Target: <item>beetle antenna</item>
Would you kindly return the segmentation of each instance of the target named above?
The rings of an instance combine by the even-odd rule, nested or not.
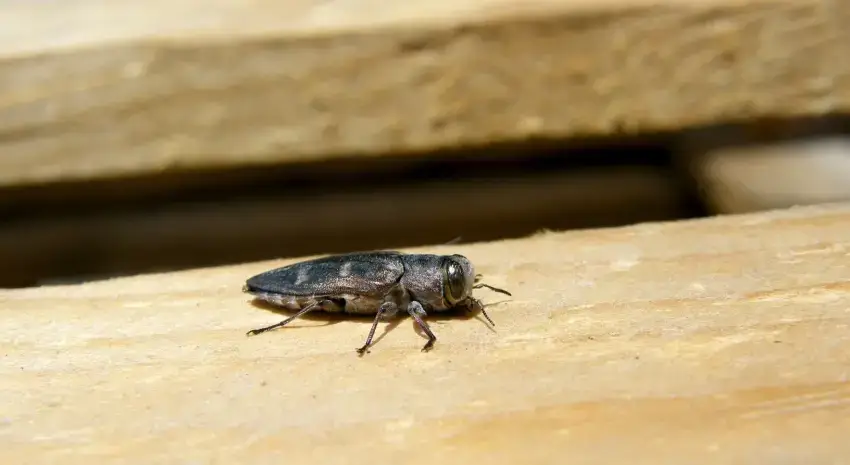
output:
[[[483,276],[482,274],[476,274],[474,278],[474,282],[477,283],[480,281]]]
[[[494,287],[487,284],[481,283],[478,284],[474,286],[473,285],[473,289],[477,289],[482,287],[510,296],[512,296],[512,294],[505,290]]]
[[[490,324],[491,326],[495,326],[495,324],[491,318],[490,318],[485,309],[486,305],[478,299],[474,298],[470,298],[471,306],[467,307],[467,311],[480,310],[481,313]]]
[[[482,314],[492,326],[495,326],[495,324],[491,318],[489,316],[484,308],[484,307],[482,304],[481,311]]]

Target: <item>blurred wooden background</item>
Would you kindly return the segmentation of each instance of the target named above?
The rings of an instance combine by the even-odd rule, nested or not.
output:
[[[849,123],[850,89],[848,2],[810,0],[605,2],[480,0],[413,2],[362,0],[343,2],[290,1],[134,2],[71,0],[63,2],[3,2],[0,25],[0,285],[10,287],[348,250],[517,237],[543,229],[582,228],[850,199]]]
[[[0,0],[0,288],[0,309],[0,462],[5,463],[325,463],[463,464],[570,463],[837,463],[848,456],[850,336],[850,203],[771,211],[764,210],[850,199],[850,0],[149,0]],[[353,351],[368,331],[369,320],[301,321],[285,330],[249,339],[244,331],[279,321],[280,315],[250,305],[240,286],[248,276],[306,255],[361,249],[417,246],[420,251],[467,254],[489,281],[514,293],[491,308],[495,330],[470,320],[429,318],[440,339],[427,355],[411,325],[383,324],[373,353],[359,360]],[[751,213],[605,229],[543,232],[745,212]],[[167,270],[181,271],[83,283],[91,279]],[[441,246],[452,241],[485,243]]]

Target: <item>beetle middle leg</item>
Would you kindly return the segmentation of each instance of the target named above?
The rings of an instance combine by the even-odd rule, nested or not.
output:
[[[379,321],[395,316],[400,308],[405,307],[410,300],[410,296],[406,289],[403,285],[396,283],[387,293],[383,298],[383,302],[378,308],[369,333],[364,345],[356,349],[357,353],[361,356],[367,352],[368,348],[371,344]]]
[[[394,316],[398,312],[398,307],[396,303],[387,301],[383,303],[378,309],[370,330],[364,345],[356,349],[359,355],[363,355],[371,344],[379,321],[383,318],[390,316]]]

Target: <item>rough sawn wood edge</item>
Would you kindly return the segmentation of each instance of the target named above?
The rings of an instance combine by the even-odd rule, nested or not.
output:
[[[231,41],[140,35],[125,41],[81,48],[48,47],[25,56],[7,55],[0,62],[0,185],[150,174],[163,171],[314,160],[345,156],[373,156],[539,137],[556,138],[665,130],[750,118],[807,116],[850,110],[846,60],[834,58],[848,48],[833,3],[817,0],[671,2],[575,9],[566,4],[546,14],[516,14],[497,21],[477,13],[436,24],[329,32],[316,36],[267,32],[257,37],[234,36]]]

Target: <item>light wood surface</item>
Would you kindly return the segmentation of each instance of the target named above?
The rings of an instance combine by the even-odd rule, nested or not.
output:
[[[846,118],[829,118],[804,121],[775,121],[732,127],[718,127],[690,132],[675,142],[675,164],[695,182],[696,190],[710,211],[716,213],[743,213],[797,206],[850,201],[850,121]]]
[[[74,286],[0,291],[0,463],[125,464],[188,463],[424,463],[648,463],[705,463],[820,464],[845,462],[850,455],[850,327],[850,205],[831,205],[682,222],[642,224],[624,228],[547,233],[520,240],[417,250],[467,254],[490,284],[512,290],[514,298],[481,292],[497,325],[492,332],[479,319],[431,319],[439,340],[430,354],[418,351],[425,340],[414,332],[411,320],[402,320],[361,359],[353,352],[368,332],[369,320],[305,320],[286,329],[247,339],[244,331],[280,320],[280,315],[251,305],[240,289],[245,278],[284,261],[117,279]]]
[[[566,137],[668,129],[762,116],[787,117],[850,110],[850,47],[846,31],[847,1],[818,0],[632,0],[437,0],[419,3],[390,0],[149,1],[67,0],[60,7],[46,2],[4,2],[0,31],[0,185],[144,174],[178,169],[307,160],[356,154],[371,155],[537,137]]]
[[[747,212],[829,202],[850,201],[850,137],[833,137],[762,145],[758,146],[734,147],[709,152],[695,160],[699,168],[697,172],[705,188],[706,198],[713,210],[723,212]]]

